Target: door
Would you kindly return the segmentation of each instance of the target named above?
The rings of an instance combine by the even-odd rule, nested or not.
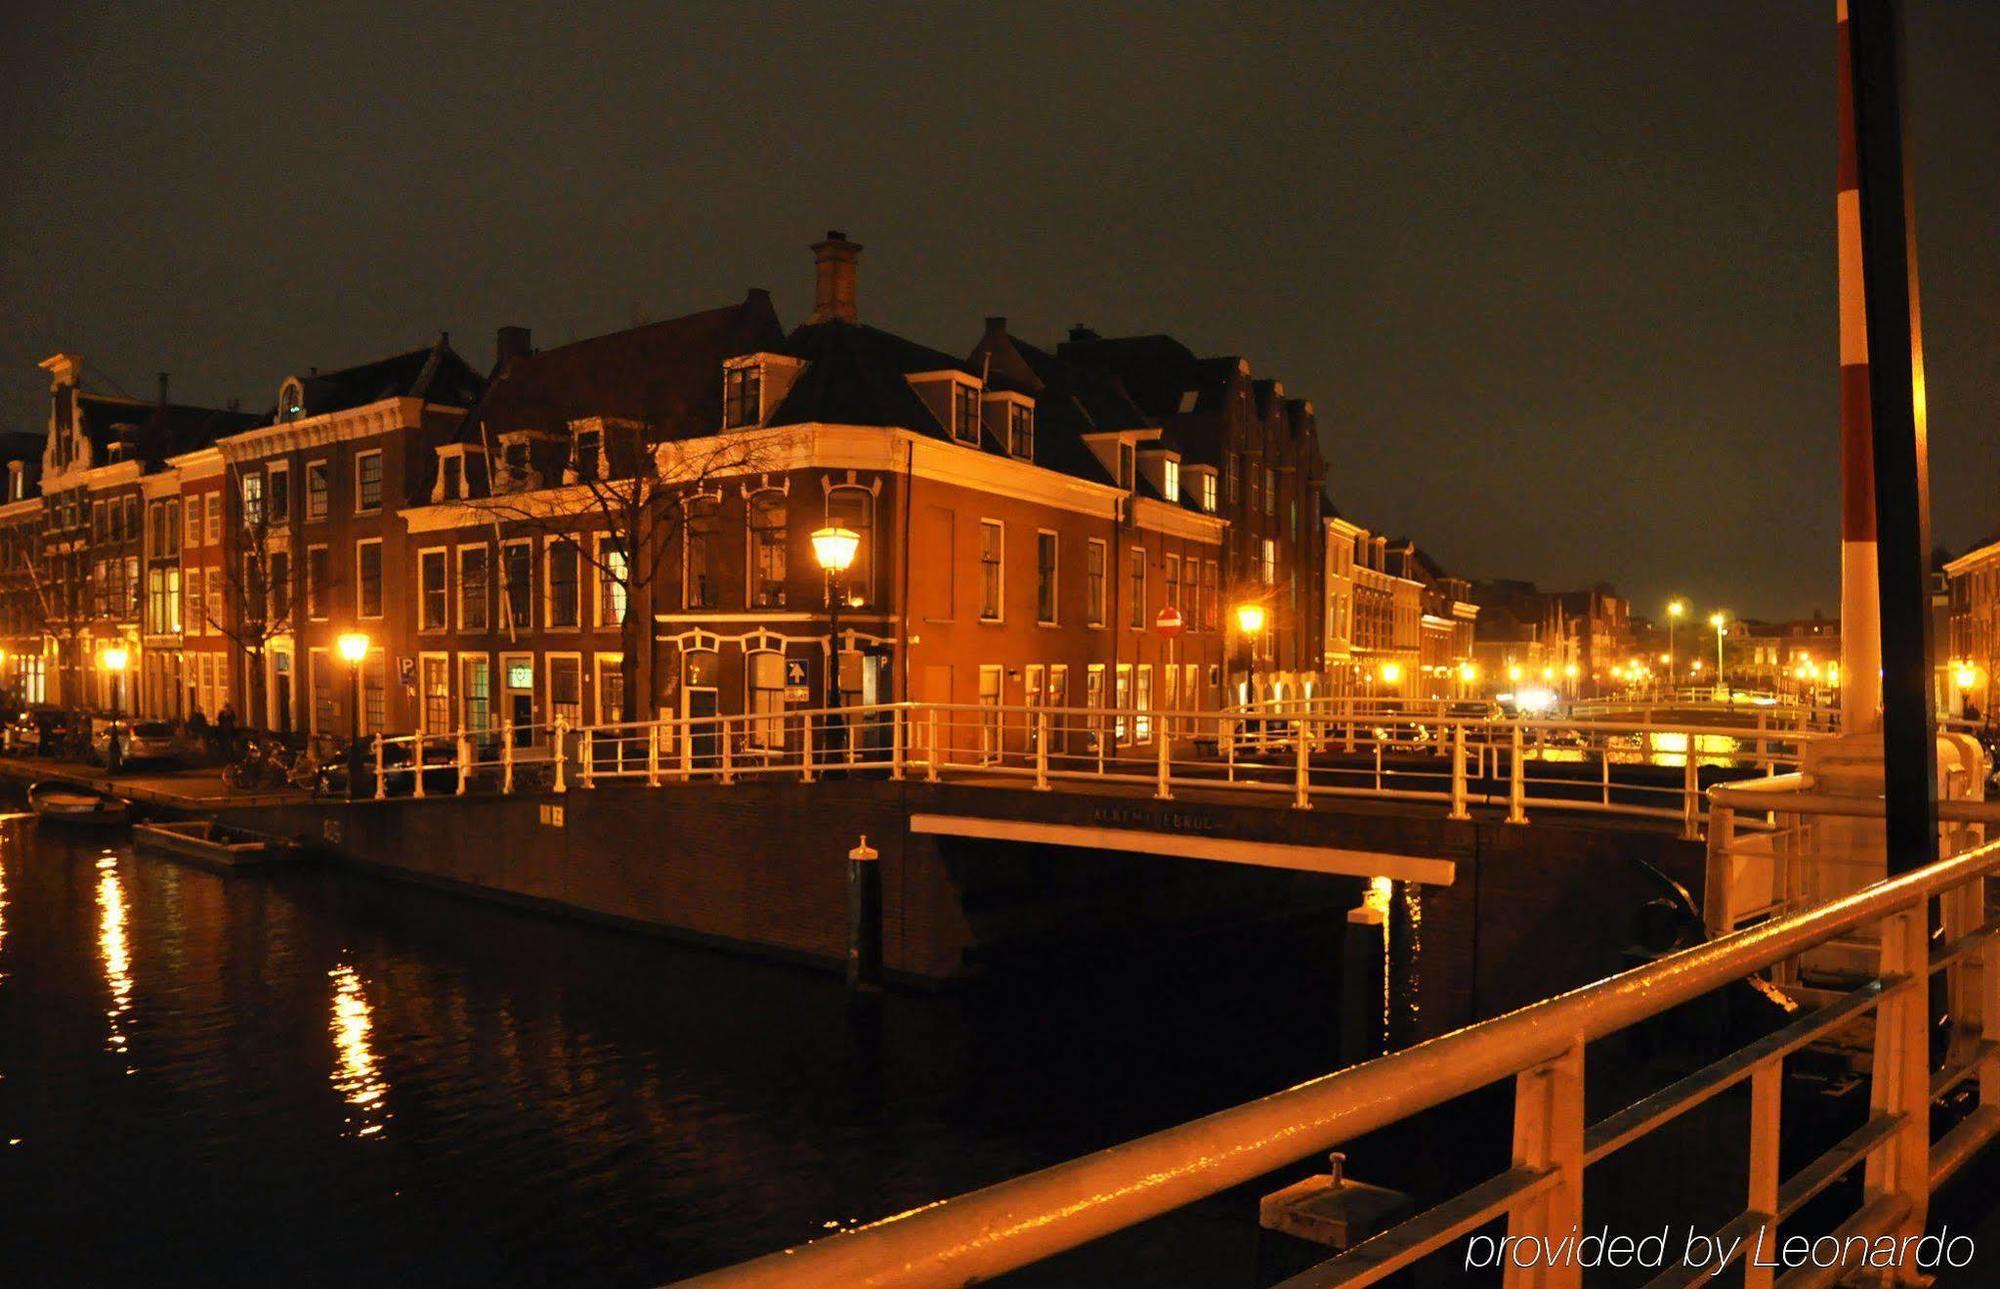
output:
[[[720,767],[720,723],[712,719],[719,715],[719,657],[715,650],[691,649],[683,653],[682,717],[689,722],[683,753],[685,770]]]
[[[291,734],[293,727],[293,698],[291,657],[289,653],[279,652],[273,654],[273,728],[282,735]]]

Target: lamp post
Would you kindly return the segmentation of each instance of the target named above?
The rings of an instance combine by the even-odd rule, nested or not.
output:
[[[1243,602],[1236,607],[1234,614],[1239,631],[1245,637],[1248,650],[1245,702],[1246,706],[1255,698],[1255,673],[1257,642],[1260,638],[1266,621],[1266,614],[1262,605],[1254,602]]]
[[[840,644],[838,626],[839,606],[846,593],[840,579],[851,566],[858,549],[859,535],[855,531],[839,526],[827,526],[810,534],[815,557],[824,572],[829,619],[829,645],[827,679],[827,708],[835,712],[841,705],[840,682]]]
[[[1726,670],[1724,658],[1724,630],[1727,619],[1724,611],[1718,611],[1710,615],[1709,623],[1715,629],[1717,653],[1716,674],[1716,686],[1723,691],[1726,698]]]
[[[351,736],[348,755],[348,795],[351,799],[357,795],[361,759],[360,680],[362,666],[369,650],[370,638],[366,633],[358,631],[343,632],[337,639],[336,645],[339,656],[350,665],[350,696]]]
[[[122,712],[122,678],[129,662],[129,655],[126,649],[114,646],[105,650],[100,656],[100,662],[109,675],[111,682],[111,714],[115,720]]]
[[[1668,649],[1665,659],[1667,676],[1671,682],[1674,675],[1674,641],[1675,627],[1678,621],[1686,612],[1686,603],[1678,598],[1669,601],[1666,608],[1669,621],[1668,640]]]

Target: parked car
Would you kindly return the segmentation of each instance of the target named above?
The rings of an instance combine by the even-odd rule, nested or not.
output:
[[[435,735],[425,741],[424,787],[427,795],[449,795],[457,792],[458,780],[455,739]],[[407,740],[386,743],[383,750],[384,796],[406,796],[414,793],[411,745]],[[347,754],[343,751],[322,760],[316,794],[336,797],[348,795],[349,772]],[[376,790],[374,735],[363,735],[360,772],[356,779],[355,797],[373,797]]]
[[[79,725],[76,715],[63,709],[47,705],[36,705],[21,711],[7,723],[5,730],[5,744],[7,752],[17,755],[47,756],[58,754]]]
[[[180,749],[173,728],[165,722],[144,720],[130,723],[127,740],[123,742],[121,748],[124,762],[142,761],[155,762],[179,761]]]

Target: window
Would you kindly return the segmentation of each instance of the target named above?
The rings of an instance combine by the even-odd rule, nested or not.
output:
[[[1177,504],[1181,501],[1180,474],[1180,463],[1172,459],[1167,459],[1162,462],[1163,494],[1166,501]]]
[[[970,385],[953,382],[953,405],[952,428],[953,438],[958,442],[976,445],[980,439],[980,390]]]
[[[1131,689],[1132,665],[1127,663],[1121,663],[1116,666],[1113,700],[1115,741],[1121,744],[1129,741],[1130,727],[1128,721],[1128,713],[1131,703]]]
[[[137,618],[140,606],[140,561],[137,555],[127,555],[123,561],[123,599],[122,614],[128,618]]]
[[[332,571],[325,546],[306,546],[306,617],[323,622],[332,603],[327,594],[332,586]]]
[[[629,567],[625,551],[615,537],[600,537],[598,541],[595,570],[598,592],[596,599],[596,625],[600,628],[612,628],[623,625],[627,613],[629,594]]]
[[[1267,516],[1275,515],[1277,488],[1275,470],[1266,466],[1263,470],[1264,490],[1263,509]]]
[[[582,666],[580,657],[573,655],[560,655],[550,654],[548,658],[549,699],[552,719],[565,719],[572,726],[580,724],[582,715],[581,684]]]
[[[198,496],[191,496],[186,499],[185,514],[185,545],[190,548],[199,547],[202,543],[203,514],[202,507],[202,498]]]
[[[221,541],[222,513],[222,496],[220,490],[210,492],[206,499],[206,516],[207,542],[212,545],[217,544]]]
[[[1088,544],[1086,578],[1087,624],[1094,627],[1102,627],[1106,623],[1107,587],[1107,545],[1102,540],[1092,539]]]
[[[1142,664],[1137,669],[1135,700],[1135,740],[1141,743],[1150,742],[1152,735],[1153,682],[1154,672],[1152,664]]]
[[[621,653],[600,653],[595,656],[596,699],[598,720],[605,723],[622,721],[624,717],[624,677]]]
[[[137,493],[126,495],[123,504],[124,521],[122,537],[127,540],[137,539],[141,536],[140,525],[140,499]]]
[[[783,654],[769,650],[752,652],[748,657],[749,710],[753,718],[747,731],[746,740],[751,746],[763,750],[774,750],[782,747],[784,740],[784,700],[785,668]]]
[[[1267,586],[1275,585],[1276,544],[1275,540],[1267,538],[1261,542],[1260,581]]]
[[[166,614],[165,631],[178,634],[182,629],[181,606],[181,570],[177,567],[169,567],[166,571],[166,589],[165,606]]]
[[[1129,491],[1135,486],[1136,462],[1135,449],[1131,443],[1120,443],[1118,451],[1119,468],[1118,481],[1120,487]]]
[[[755,608],[782,608],[786,602],[787,552],[788,541],[786,495],[779,490],[767,489],[753,494],[749,500],[748,515],[749,566],[751,571],[750,602]]]
[[[720,584],[720,500],[710,494],[689,499],[684,541],[683,604],[686,609],[718,608]]]
[[[1017,458],[1030,461],[1034,460],[1034,407],[1018,404],[1009,404],[1010,449],[1011,454]]]
[[[1146,625],[1146,557],[1143,548],[1130,548],[1128,559],[1128,571],[1130,592],[1128,621],[1131,628],[1143,630]]]
[[[982,520],[980,526],[980,554],[982,587],[981,620],[996,621],[1002,618],[1004,528],[999,521]]]
[[[245,473],[241,479],[241,515],[245,529],[255,529],[262,524],[264,517],[264,491],[265,477],[261,471],[252,470]]]
[[[1057,615],[1058,534],[1044,530],[1037,533],[1036,594],[1038,623],[1054,626]]]
[[[379,510],[382,504],[383,490],[383,455],[380,449],[357,454],[355,458],[356,490],[356,513],[367,513]]]
[[[827,523],[831,526],[843,526],[857,533],[860,540],[845,579],[850,598],[857,604],[872,602],[872,577],[874,548],[872,525],[874,495],[868,488],[852,485],[831,488],[827,496]]]
[[[288,551],[272,551],[268,557],[269,574],[268,591],[269,622],[277,629],[282,629],[288,624],[291,598],[291,572]]]
[[[755,364],[728,368],[725,373],[724,428],[731,428],[757,425],[762,418],[761,397],[761,367]]]
[[[449,684],[449,659],[442,654],[425,654],[420,657],[421,711],[421,727],[425,732],[438,733],[450,732],[452,707]]]
[[[580,429],[573,435],[571,475],[576,482],[594,482],[600,477],[602,460],[601,435],[597,429]]]
[[[549,628],[574,628],[580,625],[580,552],[570,539],[552,539],[547,549],[549,606],[548,623]]]
[[[92,540],[100,543],[107,540],[108,527],[106,517],[106,502],[99,498],[91,503],[91,528]]]
[[[422,551],[419,556],[420,594],[420,631],[441,631],[447,629],[450,603],[446,552],[440,548]]]
[[[1001,749],[1001,716],[1000,709],[1005,671],[1002,667],[989,665],[979,667],[977,700],[980,708],[980,746],[982,761],[996,758]]]
[[[330,512],[330,469],[327,460],[307,462],[305,470],[306,493],[306,521],[324,520]]]
[[[155,566],[147,570],[147,591],[145,619],[145,630],[149,633],[158,633],[164,630],[167,614],[165,603],[166,588],[164,568]]]
[[[382,546],[380,539],[358,541],[356,548],[357,588],[357,616],[364,618],[379,618],[383,615]]]
[[[334,733],[337,718],[337,712],[332,659],[325,648],[309,649],[307,679],[310,690],[311,729],[316,733]]]
[[[362,670],[363,729],[365,733],[383,733],[386,729],[386,662],[384,650],[377,648],[370,651]]]
[[[181,522],[181,500],[172,498],[166,504],[163,517],[163,547],[161,554],[170,557],[176,557],[180,554]]]
[[[489,659],[483,654],[460,654],[459,659],[460,680],[461,728],[472,733],[485,733],[491,729],[491,677]],[[476,548],[483,557],[486,548]]]
[[[1213,472],[1204,471],[1199,475],[1200,487],[1200,503],[1202,510],[1213,514],[1217,508],[1217,497],[1216,480]]]
[[[447,500],[464,498],[464,463],[462,458],[457,452],[441,457],[440,462],[441,484],[440,497]]]
[[[183,615],[191,634],[201,634],[206,632],[206,616],[207,610],[204,598],[204,576],[201,567],[188,570],[184,590],[185,607]]]
[[[1180,583],[1181,561],[1178,556],[1168,555],[1163,558],[1163,603],[1178,608],[1180,604]]]
[[[459,630],[464,631],[485,631],[488,625],[489,579],[489,548],[483,544],[462,547],[458,549],[459,599]]]
[[[1105,690],[1105,671],[1104,664],[1088,664],[1086,676],[1085,706],[1093,713],[1101,711],[1104,706]],[[1093,728],[1101,728],[1099,716],[1091,715],[1090,720]]]
[[[291,518],[289,478],[289,467],[284,463],[272,463],[269,468],[267,499],[270,522],[274,524],[288,524]]]
[[[1203,615],[1202,628],[1208,630],[1216,630],[1219,619],[1219,564],[1215,561],[1206,561],[1203,566],[1202,573],[1204,584],[1204,590],[1202,610]]]
[[[527,541],[509,542],[503,549],[503,576],[502,589],[506,600],[508,621],[513,628],[532,628],[533,622],[532,547]]]

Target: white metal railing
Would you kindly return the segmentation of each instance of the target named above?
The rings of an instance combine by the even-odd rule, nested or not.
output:
[[[1998,841],[1451,1034],[1125,1144],[687,1282],[704,1286],[956,1286],[981,1281],[1203,1199],[1495,1083],[1514,1084],[1511,1166],[1280,1286],[1285,1289],[1374,1283],[1504,1216],[1509,1236],[1538,1249],[1582,1229],[1585,1170],[1734,1086],[1749,1086],[1746,1200],[1715,1241],[1752,1289],[1773,1285],[1773,1266],[1740,1255],[1850,1172],[1862,1171],[1860,1201],[1834,1235],[1907,1239],[1921,1232],[1931,1191],[2000,1133],[2000,922],[1986,920],[1988,881],[2000,868]],[[1774,969],[1862,929],[1873,929],[1872,976],[1850,990],[1829,994],[1789,1023],[1594,1123],[1586,1115],[1583,1072],[1590,1045],[1727,985]],[[1784,1061],[1808,1044],[1859,1032],[1871,1049],[1856,1073],[1870,1085],[1868,1112],[1861,1125],[1789,1176],[1781,1168]],[[1943,1068],[1929,1068],[1928,980],[1944,972],[1956,1022]],[[1503,1271],[1509,1285],[1576,1286],[1582,1268],[1559,1259]],[[1968,1082],[1976,1086],[1976,1108],[1933,1137],[1932,1102]],[[1925,909],[1933,897],[1945,905],[1945,939],[1930,948]],[[1829,1283],[1843,1271],[1790,1273],[1784,1283]],[[1709,1167],[1737,1167],[1712,1148]],[[1685,1277],[1723,1271],[1712,1264]]]
[[[781,778],[810,782],[830,774],[865,773],[991,783],[1019,782],[1040,789],[1102,782],[1144,785],[1160,800],[1193,790],[1278,797],[1303,810],[1329,798],[1358,797],[1437,802],[1462,819],[1475,802],[1501,806],[1517,824],[1538,808],[1674,820],[1696,838],[1707,815],[1702,779],[1796,770],[1805,745],[1826,732],[1791,728],[1656,721],[1511,719],[1482,714],[1481,704],[1312,699],[1216,711],[904,702],[571,727],[566,721],[490,732],[407,735],[376,740],[376,794],[587,788],[619,781],[651,785]]]

